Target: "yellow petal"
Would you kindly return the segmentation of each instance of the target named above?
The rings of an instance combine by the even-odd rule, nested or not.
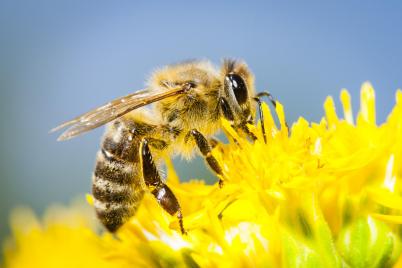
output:
[[[342,89],[341,93],[340,98],[341,101],[343,106],[344,114],[345,119],[348,123],[353,124],[353,114],[351,104],[351,98],[349,93],[346,89]]]
[[[334,125],[338,122],[338,118],[336,112],[334,102],[332,98],[333,97],[327,97],[324,104],[324,109],[326,113],[326,118],[329,125]]]
[[[387,215],[374,213],[370,215],[373,216],[373,217],[386,222],[396,224],[402,224],[402,216],[392,215]]]
[[[360,111],[359,115],[361,119],[368,123],[375,124],[376,124],[376,119],[375,98],[375,94],[374,90],[372,86],[369,82],[365,82],[362,86],[361,91],[360,107]]]

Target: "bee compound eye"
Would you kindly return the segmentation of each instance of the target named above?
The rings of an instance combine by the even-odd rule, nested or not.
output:
[[[232,90],[238,103],[239,104],[243,104],[247,101],[248,97],[248,94],[246,85],[243,79],[240,75],[236,74],[228,74],[225,79],[225,84],[227,84],[228,88]]]

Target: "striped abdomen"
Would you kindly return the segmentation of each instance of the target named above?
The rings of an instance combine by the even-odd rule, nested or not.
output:
[[[100,150],[97,155],[96,164],[93,176],[92,187],[92,191],[94,199],[94,206],[98,217],[103,224],[109,231],[114,232],[130,217],[134,215],[143,197],[144,191],[141,181],[142,178],[140,165],[139,154],[140,137],[133,134],[135,129],[135,123],[122,119],[118,119],[108,128],[102,141]]]

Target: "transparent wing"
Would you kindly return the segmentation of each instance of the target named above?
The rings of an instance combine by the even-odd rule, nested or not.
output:
[[[51,130],[50,132],[54,132],[69,126],[69,128],[59,136],[58,141],[67,140],[105,124],[131,111],[154,102],[173,96],[185,93],[188,88],[181,86],[180,87],[167,89],[162,91],[147,90],[147,89],[138,91],[123,97],[121,97],[111,101],[104,105],[90,111],[71,120],[66,122]]]

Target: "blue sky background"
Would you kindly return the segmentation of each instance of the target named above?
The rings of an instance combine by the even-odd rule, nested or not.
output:
[[[62,122],[118,96],[124,95],[142,87],[145,79],[155,67],[190,58],[207,58],[218,64],[223,57],[234,57],[246,60],[256,76],[256,85],[259,90],[269,89],[285,106],[289,123],[304,115],[309,120],[319,121],[323,113],[322,104],[327,95],[335,95],[337,102],[340,89],[345,87],[351,91],[355,111],[357,110],[360,85],[369,79],[376,89],[379,122],[384,121],[394,103],[394,91],[402,85],[402,1],[335,1],[331,3],[304,1],[232,1],[228,2],[202,1],[46,1],[0,1],[0,8],[0,241],[8,231],[8,215],[11,209],[19,204],[31,206],[40,213],[50,204],[56,202],[66,203],[78,194],[90,191],[90,177],[102,130],[97,130],[79,138],[63,143],[56,142],[56,135],[49,135],[48,130]],[[213,177],[200,160],[189,163],[175,162],[182,179],[203,178],[213,181]]]

